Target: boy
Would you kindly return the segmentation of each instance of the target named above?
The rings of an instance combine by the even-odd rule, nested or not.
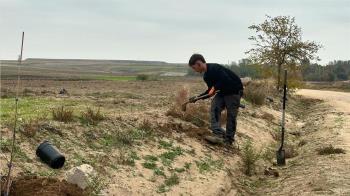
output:
[[[215,95],[212,101],[211,106],[210,112],[211,120],[211,129],[213,133],[213,136],[207,136],[205,139],[213,143],[220,143],[224,142],[226,145],[231,146],[234,141],[237,123],[236,119],[240,102],[241,97],[243,94],[243,86],[240,78],[233,72],[229,69],[221,65],[212,63],[206,63],[204,57],[200,54],[193,54],[189,60],[189,66],[196,72],[200,73],[204,73],[203,78],[209,88],[203,93],[197,96],[190,98],[190,102],[194,103],[196,97],[206,94],[210,94],[210,97]],[[227,116],[226,131],[220,126],[220,120],[221,112],[226,108],[227,112]],[[220,91],[217,93],[215,92]]]

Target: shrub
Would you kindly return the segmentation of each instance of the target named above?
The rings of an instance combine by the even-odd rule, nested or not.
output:
[[[250,102],[255,105],[263,105],[265,101],[266,96],[269,94],[269,86],[268,82],[264,81],[251,81],[250,83],[249,81],[244,90],[244,99]]]
[[[52,110],[52,115],[54,120],[64,122],[68,122],[73,121],[73,110],[69,109],[65,109],[64,106],[59,107],[61,108],[56,108]]]
[[[100,113],[100,107],[96,112],[90,108],[86,108],[88,109],[86,111],[81,113],[81,119],[83,123],[91,125],[96,125],[101,121],[105,119],[105,117],[104,115]]]
[[[256,163],[260,157],[261,152],[256,152],[252,144],[251,140],[249,140],[243,145],[242,152],[242,160],[244,173],[249,176],[251,176],[255,170],[256,164]]]

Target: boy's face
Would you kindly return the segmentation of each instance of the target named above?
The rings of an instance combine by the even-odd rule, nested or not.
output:
[[[196,72],[201,73],[205,71],[204,68],[205,70],[204,66],[205,67],[204,63],[202,61],[198,60],[197,60],[194,65],[191,66],[192,69]]]

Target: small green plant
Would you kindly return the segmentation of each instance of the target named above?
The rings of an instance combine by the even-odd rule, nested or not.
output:
[[[157,164],[154,162],[150,162],[148,161],[141,164],[144,166],[142,167],[153,170],[157,168]]]
[[[242,160],[244,173],[249,176],[251,176],[255,170],[256,164],[256,163],[260,157],[261,152],[256,152],[256,151],[253,146],[251,141],[250,139],[243,145],[242,152]]]
[[[345,150],[341,148],[336,148],[331,145],[329,145],[329,146],[318,149],[318,154],[321,155],[337,154],[345,154]]]
[[[164,171],[160,168],[156,168],[152,171],[154,171],[154,174],[160,176],[164,176],[165,178],[165,174]]]
[[[130,157],[135,160],[140,160],[140,156],[139,158],[137,154],[135,151],[131,151],[129,154]]]
[[[162,140],[159,141],[159,146],[162,148],[166,149],[170,149],[173,145],[173,143],[171,142],[169,142]]]
[[[88,181],[89,189],[90,189],[92,193],[91,195],[98,196],[96,195],[100,195],[101,192],[106,185],[103,179],[97,175],[93,175],[92,177],[91,175],[91,180]]]
[[[178,156],[183,154],[183,150],[179,147],[176,147],[169,150],[170,151],[165,152],[160,155],[160,158],[163,164],[163,165],[170,166],[177,156]]]
[[[64,106],[60,106],[62,107],[52,109],[52,115],[54,120],[63,122],[67,123],[65,122],[70,122],[74,120],[73,115],[73,110],[64,108]]]
[[[192,164],[193,163],[190,163],[186,162],[184,166],[185,169],[188,170],[189,170]]]
[[[216,160],[212,159],[212,157],[208,156],[210,157],[204,157],[206,158],[199,160],[201,161],[196,161],[196,164],[198,168],[200,173],[203,173],[211,171],[217,169],[222,169],[224,162],[223,164],[223,160]]]
[[[170,190],[171,189],[164,184],[162,184],[158,187],[157,192],[160,193],[164,193]]]
[[[0,151],[4,153],[6,152],[10,152],[11,150],[11,140],[1,138],[0,141]]]
[[[81,113],[81,121],[83,124],[92,125],[96,125],[101,121],[105,119],[105,116],[100,112],[100,108],[95,112],[93,109],[89,108],[87,108],[87,110]]]
[[[174,173],[169,177],[170,178],[165,179],[163,184],[158,187],[157,192],[159,193],[163,193],[169,191],[172,186],[179,184],[180,181],[178,176]]]
[[[135,161],[138,157],[136,156],[135,158],[135,155],[131,152],[126,153],[126,150],[122,148],[119,151],[119,153],[117,157],[117,163],[122,165],[135,166]]]
[[[154,162],[158,160],[158,157],[157,157],[153,155],[147,155],[143,158],[147,161],[149,161]]]
[[[39,171],[38,174],[39,176],[48,177],[53,177],[57,175],[59,173],[57,171],[53,170],[46,170],[42,171]]]
[[[165,185],[170,187],[175,185],[179,184],[179,178],[174,172],[170,177],[165,180],[164,183]]]

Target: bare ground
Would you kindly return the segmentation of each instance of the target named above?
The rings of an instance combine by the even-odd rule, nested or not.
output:
[[[84,162],[93,165],[99,174],[101,183],[99,189],[106,195],[254,195],[288,195],[295,192],[291,187],[303,187],[303,179],[309,179],[318,186],[312,179],[326,181],[314,176],[319,170],[310,170],[312,161],[316,159],[326,159],[316,154],[316,148],[325,143],[321,140],[316,140],[315,144],[311,137],[319,137],[315,129],[324,125],[324,114],[331,115],[327,106],[313,100],[306,100],[305,107],[313,111],[305,111],[316,114],[308,116],[300,113],[306,109],[299,105],[299,98],[290,100],[289,105],[290,109],[287,115],[287,128],[292,134],[287,135],[290,142],[295,145],[303,138],[308,142],[297,150],[299,156],[289,159],[288,163],[289,167],[279,169],[280,178],[264,176],[264,168],[271,167],[272,163],[260,160],[253,177],[248,177],[243,174],[240,151],[227,151],[219,146],[210,146],[203,141],[203,135],[209,134],[207,112],[209,101],[200,102],[190,106],[188,111],[195,111],[201,109],[202,113],[194,113],[202,117],[200,121],[192,118],[166,115],[173,106],[176,93],[183,85],[189,88],[192,95],[201,92],[205,87],[201,81],[192,79],[180,80],[148,81],[147,82],[131,81],[116,82],[112,81],[65,81],[43,80],[28,80],[22,81],[20,92],[24,94],[19,103],[34,103],[39,105],[34,107],[23,105],[21,112],[22,123],[26,121],[33,113],[46,114],[46,118],[40,122],[40,126],[47,123],[57,131],[53,132],[47,129],[41,129],[33,136],[27,136],[20,131],[18,135],[18,146],[22,153],[15,161],[15,176],[30,175],[52,177],[63,179],[65,171]],[[247,108],[240,111],[238,121],[237,144],[240,148],[248,139],[252,140],[256,150],[262,151],[268,148],[275,149],[280,117],[280,104],[277,97],[274,103],[266,103],[262,108],[246,103]],[[96,126],[87,126],[77,120],[69,123],[63,123],[52,120],[50,113],[51,109],[62,105],[74,109],[74,115],[78,116],[86,107],[99,108],[108,117]],[[63,169],[53,171],[39,161],[35,156],[35,148],[42,140],[50,138],[66,156],[67,162]],[[114,141],[109,137],[122,132],[142,129],[140,125],[145,120],[150,123],[152,129],[157,135],[153,138],[146,138],[136,142],[124,149],[112,145]],[[1,80],[1,91],[9,97],[13,97],[14,86],[15,82],[11,80]],[[11,123],[5,122],[1,128],[2,139],[9,139],[11,131]],[[155,169],[146,168],[144,164],[148,155],[157,157]],[[166,154],[175,153],[174,149],[181,149],[181,153],[177,154],[171,163],[164,163],[162,159]],[[134,164],[127,165],[121,162],[125,161],[122,155],[127,155],[132,152],[136,154],[138,158],[133,158]],[[9,154],[5,149],[1,153],[0,164],[5,165]],[[312,185],[305,185],[304,191],[315,193]],[[68,95],[58,95],[58,91],[63,88],[68,89]],[[3,98],[1,104],[13,104],[9,98]],[[341,161],[343,155],[330,156],[332,160],[339,157]],[[301,172],[298,178],[293,178],[292,173]],[[164,147],[163,142],[171,143],[172,147]],[[1,167],[1,175],[6,171],[6,167]],[[273,187],[279,187],[283,189],[282,193]],[[170,178],[174,173],[178,178]],[[289,179],[293,186],[287,184]],[[260,185],[268,183],[269,187]],[[310,176],[305,178],[304,173]],[[338,113],[334,111],[335,118]],[[300,165],[299,170],[294,169]],[[339,118],[336,122],[342,122]]]
[[[309,98],[323,100],[324,102],[315,103],[305,108],[306,112],[304,120],[304,124],[301,128],[301,136],[298,140],[302,145],[300,155],[294,159],[287,162],[287,166],[281,168],[282,177],[280,178],[268,181],[269,186],[264,186],[259,192],[264,195],[350,195],[350,110],[350,93],[329,91],[313,90],[308,90],[304,89],[298,91],[297,94]],[[345,154],[340,154],[320,155],[317,151],[330,145],[345,150]]]

